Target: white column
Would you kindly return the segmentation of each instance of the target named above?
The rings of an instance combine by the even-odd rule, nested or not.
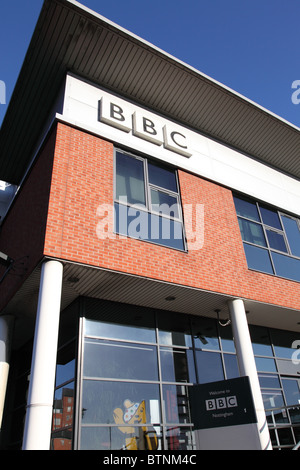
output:
[[[52,418],[57,352],[57,347],[60,313],[63,267],[62,263],[53,260],[44,262],[42,268],[40,286],[33,351],[27,409],[23,441],[23,450],[49,450],[51,433]]]
[[[13,317],[9,316],[2,316],[0,319],[0,431],[1,429],[6,393],[8,377],[9,370],[10,350],[10,340],[12,331],[13,323]]]
[[[244,303],[241,299],[236,299],[228,302],[230,313],[234,339],[240,375],[249,377],[250,385],[258,421],[258,430],[262,450],[270,450],[272,449],[267,421],[257,372],[250,334],[247,321]]]

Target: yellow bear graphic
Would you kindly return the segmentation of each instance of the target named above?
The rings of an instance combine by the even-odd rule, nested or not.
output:
[[[125,434],[126,450],[157,450],[157,438],[155,430],[145,426],[138,426],[134,427],[135,424],[141,424],[146,423],[146,408],[144,399],[141,403],[133,403],[128,399],[124,401],[124,410],[120,408],[116,408],[113,413],[115,423],[120,425],[119,430]]]

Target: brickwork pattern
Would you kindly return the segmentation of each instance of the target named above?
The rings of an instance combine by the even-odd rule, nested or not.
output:
[[[203,248],[186,253],[138,240],[121,237],[110,232],[111,237],[100,239],[97,235],[97,225],[101,219],[97,213],[99,206],[113,203],[113,144],[102,139],[66,125],[59,122],[55,150],[44,253],[47,255],[95,266],[180,284],[295,308],[300,308],[300,284],[268,275],[248,270],[240,234],[231,190],[180,170],[178,175],[183,206],[201,204],[204,208],[204,239]]]
[[[0,285],[0,312],[6,304],[40,261],[43,257],[45,235],[52,170],[53,154],[54,152],[56,135],[54,131],[47,142],[41,150],[39,156],[22,186],[8,214],[1,227],[0,236],[0,250],[10,256],[14,261],[13,269]],[[0,267],[0,279],[5,271],[4,267]]]

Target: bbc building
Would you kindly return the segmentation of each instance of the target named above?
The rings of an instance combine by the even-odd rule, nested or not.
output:
[[[300,438],[300,191],[299,129],[73,0],[45,0],[1,128],[0,137],[1,221],[0,244],[0,448],[4,450],[104,450],[193,451],[211,449],[296,449]]]

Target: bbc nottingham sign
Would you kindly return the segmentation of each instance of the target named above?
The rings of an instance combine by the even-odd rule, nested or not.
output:
[[[99,101],[98,116],[99,121],[127,133],[131,132],[135,136],[158,146],[162,146],[166,149],[186,157],[190,157],[193,155],[189,150],[186,136],[181,132],[170,124],[166,124],[162,126],[157,122],[155,122],[155,116],[146,114],[146,112],[139,110],[132,112],[128,110],[122,105],[103,96]]]
[[[190,394],[190,398],[192,413],[195,429],[205,429],[218,427],[242,425],[252,423],[256,423],[257,419],[252,396],[248,377],[240,377],[234,379],[198,385],[191,387]]]
[[[204,384],[195,385],[189,388],[189,399],[191,410],[192,421],[194,424],[194,436],[197,448],[200,450],[262,450],[262,445],[260,435],[261,430],[258,425],[256,412],[251,391],[249,377],[239,377],[234,379],[226,380]]]

